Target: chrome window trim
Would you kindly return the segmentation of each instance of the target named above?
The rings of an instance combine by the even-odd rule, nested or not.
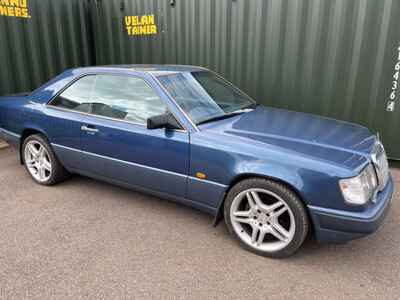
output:
[[[136,75],[126,74],[104,73],[86,73],[77,77],[60,90],[56,95],[51,98],[48,102],[44,104],[45,107],[50,108],[76,113],[84,115],[97,117],[105,119],[127,123],[135,125],[140,125],[147,128],[146,124],[129,121],[121,119],[114,118],[88,113],[82,112],[75,110],[59,107],[52,104],[64,91],[70,87],[75,83],[81,79],[88,76],[108,75],[109,76],[132,77],[137,78],[143,80],[159,97],[159,94],[153,90],[155,89],[151,85],[146,79]],[[188,132],[188,131],[179,119],[175,115],[172,111],[171,113],[182,128],[183,129],[175,129],[172,131],[184,132]],[[94,85],[93,87],[91,93],[94,91]],[[162,98],[160,96],[160,100],[164,102]],[[94,79],[97,80],[97,78]]]
[[[164,173],[171,175],[187,178],[206,183],[215,185],[221,187],[227,187],[227,185],[221,184],[213,181],[207,180],[198,179],[198,178],[178,173],[171,171],[166,170],[148,166],[136,163],[126,161],[110,157],[97,154],[90,152],[85,151],[61,145],[55,143],[51,143],[52,146],[62,148],[68,150],[77,152],[109,160],[130,165],[147,169]]]

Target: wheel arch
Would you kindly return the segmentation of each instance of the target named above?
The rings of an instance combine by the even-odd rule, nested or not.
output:
[[[232,179],[227,188],[218,206],[217,211],[214,218],[213,226],[217,226],[223,217],[224,208],[224,204],[227,196],[229,192],[235,185],[241,181],[252,178],[260,178],[274,181],[283,184],[295,194],[296,194],[303,204],[305,208],[307,208],[307,204],[304,197],[296,186],[292,183],[288,181],[278,177],[264,174],[256,173],[243,173],[239,174]],[[310,220],[311,220],[308,210],[306,209],[307,214]]]
[[[41,130],[37,128],[33,127],[28,127],[24,128],[21,134],[21,136],[19,146],[19,151],[20,163],[21,165],[25,164],[23,162],[22,147],[25,140],[28,137],[35,134],[40,134],[44,136],[47,140],[47,137],[45,133]]]

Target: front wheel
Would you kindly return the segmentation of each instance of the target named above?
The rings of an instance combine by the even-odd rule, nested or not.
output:
[[[293,254],[302,244],[308,232],[309,226],[308,217],[303,204],[296,194],[282,184],[274,181],[261,178],[252,178],[241,181],[232,188],[228,194],[225,202],[224,211],[224,215],[227,226],[230,232],[238,239],[240,244],[246,249],[259,255],[274,257],[285,257]]]
[[[23,142],[22,151],[23,161],[26,168],[31,177],[39,184],[48,186],[53,185],[65,179],[69,175],[58,159],[45,138],[39,134],[28,136]]]

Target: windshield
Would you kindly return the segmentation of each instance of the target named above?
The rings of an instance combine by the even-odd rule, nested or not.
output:
[[[202,71],[198,72],[178,73],[158,76],[158,79],[161,83],[175,100],[180,107],[186,112],[194,123],[198,124],[230,115],[241,110],[255,106],[255,102],[237,88],[219,76],[209,71]]]

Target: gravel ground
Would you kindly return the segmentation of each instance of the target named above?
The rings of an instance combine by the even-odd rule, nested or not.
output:
[[[276,260],[260,257],[241,249],[229,235],[223,222],[216,229],[211,226],[212,218],[198,211],[171,202],[77,176],[55,187],[43,187],[34,183],[19,164],[15,150],[1,149],[0,157],[0,299],[68,299],[91,298],[99,299],[128,298],[189,298],[204,299],[225,298],[276,299],[379,298],[394,299],[400,296],[400,196],[398,190],[394,199],[392,208],[385,223],[376,234],[344,245],[319,245],[310,238],[294,257],[282,260]],[[392,169],[398,186],[400,183],[400,169]]]

